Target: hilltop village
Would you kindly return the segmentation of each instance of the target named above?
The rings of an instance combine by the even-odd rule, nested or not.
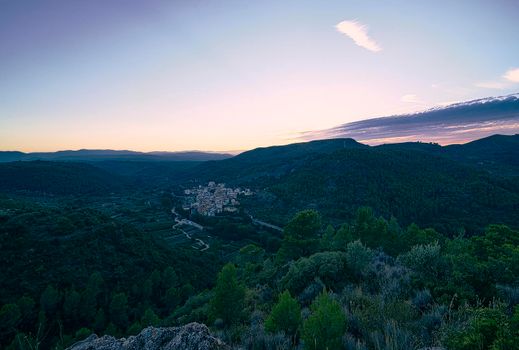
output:
[[[186,197],[183,206],[183,210],[194,212],[206,216],[214,216],[219,213],[226,212],[232,213],[238,211],[238,207],[240,204],[238,197],[240,195],[249,196],[254,194],[249,188],[231,188],[227,187],[222,183],[215,183],[214,181],[210,181],[206,186],[198,185],[200,186],[184,190]]]

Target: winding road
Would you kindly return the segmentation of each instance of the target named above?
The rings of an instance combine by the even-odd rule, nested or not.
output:
[[[200,230],[203,230],[203,226],[200,225],[192,221],[185,219],[179,219],[180,215],[176,212],[174,208],[172,210],[171,208],[171,213],[175,216],[174,221],[175,219],[175,225],[172,226],[173,229],[176,229],[182,232],[188,239],[193,240],[200,244],[203,248],[197,250],[202,251],[204,251],[210,248],[210,245],[202,240],[198,238],[194,238],[188,233],[182,229],[177,226],[182,225],[189,225],[195,227]],[[194,249],[198,249],[194,246],[193,247]]]
[[[280,227],[254,218],[252,215],[248,214],[253,224],[255,224],[269,228],[281,232],[283,232],[283,228]]]

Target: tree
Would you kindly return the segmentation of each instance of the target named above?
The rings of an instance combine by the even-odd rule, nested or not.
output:
[[[356,241],[348,243],[346,249],[346,260],[349,268],[356,277],[360,277],[366,272],[374,254],[371,249],[368,248],[363,245],[360,240],[356,240]]]
[[[157,291],[160,287],[160,285],[162,277],[160,271],[159,271],[155,269],[150,276],[152,283],[152,287],[154,291]]]
[[[301,308],[297,300],[293,298],[288,290],[286,290],[279,296],[279,300],[276,305],[274,305],[270,314],[265,322],[265,329],[275,333],[283,331],[288,335],[295,337],[301,323]]]
[[[78,315],[81,298],[80,294],[74,289],[73,289],[66,292],[63,307],[64,316],[67,321],[73,323],[77,319]]]
[[[164,271],[162,275],[162,288],[166,291],[170,288],[179,286],[178,285],[179,279],[175,271],[172,267],[167,267]]]
[[[114,324],[121,329],[125,329],[128,325],[128,308],[127,304],[128,302],[127,297],[125,293],[118,293],[114,295],[110,304],[110,318],[113,323]]]
[[[48,315],[52,315],[56,310],[60,299],[59,292],[52,285],[48,285],[42,294],[40,298],[40,304],[42,308]]]
[[[104,311],[101,307],[100,309],[98,309],[93,323],[93,327],[95,331],[99,333],[100,332],[105,329],[106,323],[105,313]]]
[[[35,307],[35,301],[31,297],[23,296],[18,299],[17,304],[19,307],[21,314],[21,328],[27,328],[31,325],[36,322],[36,316],[37,318]]]
[[[167,312],[172,312],[180,303],[180,297],[178,289],[174,287],[170,287],[166,292],[164,299],[164,303],[166,307]]]
[[[324,250],[333,250],[334,246],[334,242],[335,230],[333,226],[329,224],[326,228],[321,239],[321,249]]]
[[[321,227],[321,218],[318,212],[314,210],[307,210],[297,213],[284,228],[284,236],[280,250],[278,252],[278,259],[284,261],[309,255],[316,251],[318,247],[318,234]]]
[[[318,212],[314,210],[305,210],[296,214],[288,223],[285,227],[284,230],[285,235],[293,236],[293,237],[301,239],[306,239],[315,237],[321,227],[321,218]]]
[[[141,320],[141,324],[143,327],[152,326],[156,326],[160,323],[160,319],[156,314],[151,308],[148,308],[144,313]]]
[[[19,307],[15,304],[4,304],[0,310],[0,335],[4,336],[9,334],[15,332],[17,326],[21,318],[21,312]]]
[[[98,304],[97,301],[98,297],[101,292],[104,281],[100,273],[98,272],[94,272],[90,275],[87,286],[82,292],[81,295],[81,302],[79,306],[79,313],[83,322],[90,322],[95,318]]]
[[[431,283],[432,285],[437,284],[438,275],[440,274],[442,259],[441,248],[436,241],[432,244],[420,245],[413,246],[410,251],[399,256],[398,259],[403,265],[411,269],[419,275],[421,283],[427,286],[427,283]]]
[[[236,269],[234,265],[228,262],[222,269],[218,276],[216,285],[214,289],[214,295],[210,302],[210,314],[213,319],[222,319],[225,325],[228,326],[235,324],[241,318],[244,302],[245,292],[244,287],[238,283],[236,275]]]
[[[327,292],[323,291],[311,305],[311,309],[312,313],[304,323],[302,336],[305,344],[305,349],[320,350],[332,350],[341,348],[341,340],[346,328],[346,318],[340,304],[331,298]]]
[[[326,286],[334,288],[339,288],[347,275],[346,253],[342,252],[322,252],[314,254],[309,257],[301,258],[290,264],[289,270],[281,279],[281,285],[284,289],[288,289],[291,293],[298,294],[302,292],[313,281],[317,279],[321,280]]]

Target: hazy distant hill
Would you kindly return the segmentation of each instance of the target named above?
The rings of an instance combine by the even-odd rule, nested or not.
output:
[[[124,150],[82,150],[72,151],[68,150],[66,151],[26,153],[20,152],[0,152],[0,162],[41,160],[62,161],[94,161],[117,160],[154,161],[196,161],[219,160],[231,157],[231,154],[216,153],[195,151],[177,152],[139,152]]]

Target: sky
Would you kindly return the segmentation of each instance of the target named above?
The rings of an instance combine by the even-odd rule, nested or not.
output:
[[[0,150],[49,151],[68,149],[129,149],[143,151],[169,151],[194,150],[231,151],[292,142],[303,132],[326,129],[368,118],[407,113],[459,101],[519,92],[519,2],[515,0],[406,1],[402,0],[284,0],[238,1],[218,0],[0,0]]]

